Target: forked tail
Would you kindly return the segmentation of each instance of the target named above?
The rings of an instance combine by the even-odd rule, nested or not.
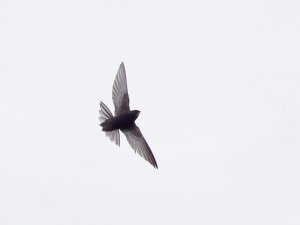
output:
[[[107,120],[113,117],[112,113],[110,111],[106,105],[102,102],[100,102],[100,109],[99,111],[100,115],[99,119],[101,123],[100,126],[104,126],[102,124]],[[120,136],[118,128],[117,130],[108,131],[104,131],[107,137],[109,137],[111,141],[120,146]]]

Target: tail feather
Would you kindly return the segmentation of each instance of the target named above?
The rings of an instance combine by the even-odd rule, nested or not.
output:
[[[102,123],[103,123],[110,118],[114,117],[113,116],[108,107],[102,102],[100,102],[100,109],[99,111],[100,115],[99,119],[102,125]],[[106,136],[110,138],[110,140],[119,146],[120,146],[120,137],[119,130],[113,130],[111,131],[105,131]]]
[[[112,131],[107,131],[105,132],[106,136],[110,138],[110,140],[116,144],[116,145],[120,146],[120,137],[119,130],[114,130]]]
[[[113,117],[113,116],[108,107],[102,102],[100,102],[100,111],[99,109],[100,116],[99,118],[100,122],[104,122],[108,119]]]

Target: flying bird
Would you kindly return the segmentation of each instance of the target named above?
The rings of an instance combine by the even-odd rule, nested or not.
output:
[[[149,146],[143,136],[139,128],[135,123],[135,121],[141,112],[137,110],[130,110],[129,103],[129,98],[127,86],[126,73],[123,61],[120,66],[114,81],[112,92],[112,96],[113,102],[115,108],[114,117],[107,106],[102,102],[100,102],[100,109],[99,111],[100,115],[99,119],[101,123],[100,124],[107,137],[109,137],[111,141],[120,146],[120,137],[119,130],[121,130],[125,135],[129,144],[134,150],[136,152],[152,165],[154,168],[158,168],[155,158]]]

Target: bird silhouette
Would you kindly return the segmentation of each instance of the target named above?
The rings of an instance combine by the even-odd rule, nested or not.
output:
[[[99,119],[101,123],[100,124],[107,137],[109,137],[111,141],[120,146],[120,137],[119,130],[121,130],[125,135],[129,144],[134,150],[136,152],[152,165],[154,168],[158,168],[155,158],[149,146],[143,136],[139,128],[135,123],[135,121],[141,112],[137,110],[130,110],[129,103],[129,98],[127,86],[126,73],[123,61],[120,66],[114,81],[112,92],[112,97],[115,109],[114,117],[108,107],[102,102],[100,102],[100,109],[99,111],[100,115]]]

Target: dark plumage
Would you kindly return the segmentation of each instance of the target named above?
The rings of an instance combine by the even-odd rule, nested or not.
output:
[[[107,106],[102,102],[100,102],[100,118],[101,124],[102,129],[109,138],[118,145],[120,146],[120,137],[119,130],[121,130],[125,135],[131,147],[146,160],[150,163],[156,168],[158,168],[156,161],[152,152],[149,146],[143,136],[137,125],[136,127],[135,121],[139,115],[140,111],[136,110],[130,110],[129,103],[129,97],[127,88],[127,84],[125,68],[123,62],[122,62],[119,68],[118,72],[114,81],[112,94],[113,98],[113,102],[115,107],[115,116],[113,116]]]

